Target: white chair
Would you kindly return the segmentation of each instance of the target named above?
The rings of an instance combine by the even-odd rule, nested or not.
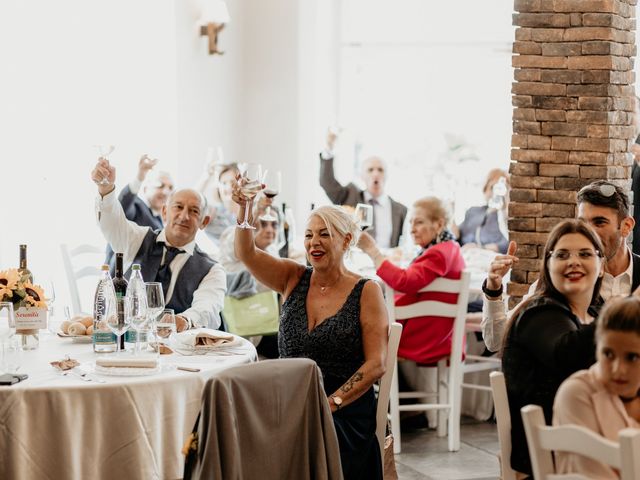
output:
[[[96,284],[100,276],[100,266],[104,261],[106,254],[105,248],[102,248],[90,245],[83,245],[70,249],[67,244],[60,244],[61,254],[69,288],[73,312],[76,315],[90,310],[83,309],[78,281],[83,280],[95,280]],[[80,265],[80,260],[83,260],[83,265]],[[90,259],[91,263],[87,264]]]
[[[510,464],[511,448],[511,421],[505,380],[503,372],[490,372],[490,381],[494,403],[500,449],[501,480],[516,480],[516,472],[512,469]]]
[[[542,408],[536,405],[527,405],[521,409],[532,467],[533,475],[536,480],[586,480],[590,478],[579,474],[557,474],[554,465],[552,451],[560,451],[579,454],[608,465],[619,471],[621,480],[635,480],[640,478],[640,447],[640,429],[624,429],[619,434],[619,444],[604,438],[596,433],[581,426],[573,425],[567,425],[552,427],[546,425]]]
[[[422,301],[408,306],[395,306],[393,302],[393,289],[387,288],[387,304],[391,321],[426,316],[434,316],[449,317],[453,319],[453,330],[450,356],[444,358],[438,362],[437,369],[437,392],[398,392],[397,374],[393,377],[390,406],[392,431],[394,438],[394,453],[401,453],[400,411],[419,411],[438,410],[438,436],[448,435],[448,451],[457,451],[460,447],[460,412],[463,366],[462,359],[470,273],[465,271],[459,280],[438,278],[419,292],[427,292],[458,293],[458,300],[456,305],[432,300]],[[437,396],[437,403],[422,403],[406,405],[400,405],[399,398],[426,398]]]
[[[379,443],[381,454],[381,458],[384,459],[384,446],[389,406],[389,398],[393,380],[396,374],[396,363],[398,347],[402,330],[402,325],[395,322],[390,325],[386,362],[385,365],[386,370],[379,383],[376,419],[376,435]]]
[[[487,357],[480,355],[475,355],[466,353],[465,362],[463,366],[463,374],[485,371],[501,370],[501,359],[496,356]],[[482,318],[482,312],[468,313],[465,322],[465,329],[467,333],[471,333],[481,332],[480,322]],[[462,386],[464,388],[490,392],[493,390],[490,386],[473,383],[464,383],[463,381]]]

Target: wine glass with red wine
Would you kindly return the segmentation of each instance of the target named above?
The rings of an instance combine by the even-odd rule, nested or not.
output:
[[[277,170],[266,170],[264,173],[264,180],[265,188],[263,192],[266,197],[272,200],[281,192],[281,172]],[[269,205],[266,210],[264,215],[261,218],[267,221],[278,221],[278,217],[273,213],[271,205]]]

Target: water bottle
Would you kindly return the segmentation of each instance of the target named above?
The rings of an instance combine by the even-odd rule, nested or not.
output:
[[[507,193],[507,186],[505,177],[501,177],[492,187],[492,196],[488,204],[489,207],[497,210],[501,210],[504,206],[505,202],[505,198]]]
[[[100,279],[97,286],[94,298],[93,323],[93,350],[97,353],[110,353],[116,351],[116,336],[107,326],[103,320],[108,316],[116,314],[116,296],[114,286],[109,271],[109,266],[105,264],[101,268],[101,272]]]
[[[127,292],[127,296],[132,299],[131,325],[129,330],[125,334],[125,349],[131,349],[135,348],[136,339],[139,333],[139,346],[140,350],[146,350],[147,346],[148,326],[146,322],[147,299],[146,298],[146,287],[141,272],[139,264],[133,264],[131,268],[131,274],[128,285]],[[142,328],[137,327],[142,324]]]

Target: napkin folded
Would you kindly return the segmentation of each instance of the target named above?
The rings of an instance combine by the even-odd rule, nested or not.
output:
[[[96,358],[96,365],[102,367],[118,367],[141,368],[158,368],[158,360],[151,358],[136,358],[128,357],[124,358],[113,357],[109,358]]]
[[[192,329],[176,334],[175,339],[176,345],[179,347],[194,349],[210,349],[233,344],[235,340],[234,336],[228,333],[216,330],[205,328],[200,328],[196,329]]]

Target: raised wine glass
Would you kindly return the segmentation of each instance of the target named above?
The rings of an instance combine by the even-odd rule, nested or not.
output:
[[[249,209],[251,205],[251,202],[262,188],[263,179],[262,166],[257,163],[239,163],[238,167],[242,176],[240,180],[240,189],[241,193],[245,199],[245,212],[243,222],[237,226],[237,228],[248,229],[256,229],[248,221]]]
[[[109,155],[115,150],[115,145],[94,145],[98,152],[99,158],[103,158],[107,160]],[[106,185],[110,183],[107,177],[103,177],[99,183],[102,185]]]
[[[263,182],[265,185],[263,192],[266,197],[272,200],[281,192],[281,172],[277,170],[266,170],[264,173],[264,178]],[[270,204],[266,210],[264,215],[260,218],[267,221],[278,221],[278,217],[273,212],[272,207]]]
[[[131,322],[130,320],[130,316],[126,314],[127,308],[127,297],[123,298],[124,304],[124,315],[120,315],[118,312],[117,301],[115,297],[107,296],[105,300],[103,318],[103,322],[116,336],[116,354],[120,353],[120,338],[125,332],[129,330]]]
[[[373,207],[368,204],[358,203],[356,206],[354,215],[356,223],[363,232],[368,228],[372,226],[373,222]]]

